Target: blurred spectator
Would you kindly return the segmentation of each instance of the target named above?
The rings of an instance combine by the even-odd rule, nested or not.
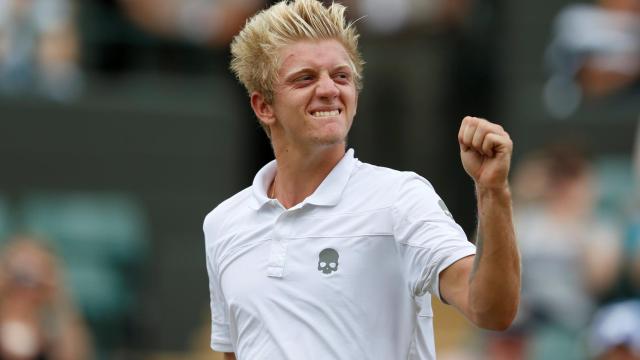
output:
[[[68,294],[62,277],[62,273],[56,258],[43,244],[32,238],[17,235],[7,243],[0,257],[0,358],[12,360],[33,360],[37,359],[70,360],[84,360],[91,359],[91,348],[88,334],[83,321]]]
[[[616,227],[595,214],[596,195],[595,176],[591,163],[577,147],[567,144],[548,148],[522,161],[514,176],[516,231],[522,255],[523,271],[521,304],[515,325],[507,335],[490,337],[488,350],[493,352],[487,357],[491,359],[584,359],[586,355],[580,339],[582,330],[589,322],[599,296],[612,287],[618,275],[621,252],[620,235]]]
[[[58,101],[67,101],[77,96],[81,86],[81,78],[78,66],[78,42],[73,19],[73,8],[71,0],[0,0],[0,92],[11,95],[36,94]]]
[[[636,300],[630,300],[611,304],[599,310],[596,314],[592,325],[590,329],[589,340],[589,347],[592,355],[595,359],[602,360],[640,360],[640,301]]]
[[[264,1],[260,0],[120,0],[130,18],[147,31],[169,37],[183,38],[193,42],[218,46],[226,46],[240,29],[248,17],[264,5]]]
[[[559,14],[556,20],[554,38],[547,51],[547,61],[552,71],[552,75],[545,88],[545,101],[548,111],[553,115],[560,118],[569,116],[577,109],[584,94],[588,98],[607,96],[639,85],[640,75],[640,3],[636,0],[599,0],[596,5],[578,4],[570,5]]]
[[[634,148],[632,158],[632,166],[635,196],[627,198],[632,205],[627,218],[628,222],[627,232],[624,245],[624,251],[625,255],[622,266],[623,271],[619,280],[619,285],[616,292],[612,294],[612,298],[619,300],[619,299],[640,298],[640,120],[637,126]]]
[[[383,34],[390,34],[400,32],[409,28],[422,27],[426,24],[438,28],[450,28],[462,26],[467,20],[475,0],[425,0],[421,1],[409,0],[346,0],[340,2],[348,7],[352,18],[362,18],[362,21],[358,24],[362,31]]]
[[[636,214],[635,224],[632,228],[630,239],[630,247],[629,251],[632,256],[631,265],[630,264],[631,274],[630,279],[633,287],[635,288],[635,295],[640,297],[640,118],[639,116],[636,132],[634,151],[632,158],[633,164],[632,163],[635,185],[635,216]]]
[[[615,287],[607,294],[606,302],[617,302],[632,299],[636,299],[640,298],[640,191],[640,125],[637,130],[630,177],[625,179],[631,186],[623,192],[625,197],[619,200],[620,206],[625,211],[620,214],[624,221],[625,229],[624,240],[622,243],[622,254],[619,265],[620,271],[616,281]],[[622,188],[622,183],[617,186]]]
[[[258,0],[119,0],[133,20],[149,32],[168,36],[185,38],[196,42],[217,45],[226,45],[239,30],[249,16],[272,1]],[[435,0],[424,1],[402,0],[343,0],[342,3],[348,7],[351,18],[367,18],[358,25],[375,33],[393,33],[404,30],[408,27],[422,26],[425,22],[439,26],[456,26],[463,22],[471,8],[472,0],[457,0],[453,1]]]
[[[93,334],[95,352],[100,359],[106,359],[128,345],[134,335],[143,336],[133,333],[134,320],[141,310],[138,303],[139,288],[142,277],[140,270],[147,248],[147,224],[146,211],[136,199],[125,193],[110,192],[98,193],[78,191],[72,192],[42,191],[32,193],[22,199],[20,209],[20,226],[38,234],[45,234],[54,246],[58,255],[65,260],[65,272],[67,283],[77,305]]]
[[[634,182],[636,193],[636,195],[640,195],[640,115],[636,124],[636,129],[633,147],[632,154],[632,167]]]

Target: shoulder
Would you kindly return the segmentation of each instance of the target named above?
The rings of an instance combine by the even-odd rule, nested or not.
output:
[[[386,203],[390,206],[400,203],[410,204],[416,201],[426,201],[430,203],[437,203],[440,199],[430,182],[422,176],[410,171],[401,171],[385,167],[368,164],[359,162],[356,166],[349,181],[348,189],[350,194],[355,194],[359,197],[369,198],[382,205]]]
[[[371,164],[361,163],[355,172],[355,182],[363,183],[367,183],[371,186],[378,187],[382,187],[396,196],[402,196],[403,193],[418,191],[435,194],[434,188],[430,182],[422,176],[412,171],[401,171],[385,167],[372,165]]]
[[[366,163],[358,162],[352,176],[351,182],[355,185],[384,186],[387,190],[396,190],[398,191],[409,185],[425,186],[430,189],[434,189],[428,180],[412,171],[402,171],[386,167],[373,165]]]
[[[225,200],[218,205],[205,216],[203,224],[203,228],[205,235],[218,233],[230,219],[240,216],[250,210],[250,203],[252,200],[252,192],[251,187],[248,187]]]
[[[373,168],[367,170],[371,172],[364,177],[377,179],[380,185],[378,193],[383,194],[388,197],[391,208],[396,215],[410,219],[416,218],[421,219],[429,218],[430,219],[442,218],[447,221],[453,218],[446,205],[433,186],[426,178],[412,171],[400,171],[382,167],[376,167],[369,165]]]

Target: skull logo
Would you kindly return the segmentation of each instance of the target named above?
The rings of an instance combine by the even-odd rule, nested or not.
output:
[[[331,248],[327,248],[322,250],[319,255],[318,270],[325,274],[330,274],[338,270],[338,263],[339,255],[337,251]]]

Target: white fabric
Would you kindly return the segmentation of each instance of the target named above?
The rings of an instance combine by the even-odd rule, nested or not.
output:
[[[431,305],[431,295],[428,293],[420,297],[416,297],[416,303],[418,310],[417,322],[412,344],[410,348],[408,360],[428,360],[435,359],[435,345],[433,329],[433,311]]]
[[[418,313],[431,314],[430,302],[416,300],[430,294],[438,295],[438,274],[460,258],[475,254],[475,247],[467,241],[463,230],[449,217],[438,203],[440,199],[427,181],[414,173],[397,171],[362,163],[353,157],[350,149],[314,193],[298,205],[287,210],[276,200],[268,199],[266,192],[275,174],[276,162],[271,162],[258,172],[251,186],[222,203],[207,216],[204,223],[207,265],[210,282],[212,317],[212,349],[224,352],[235,352],[238,359],[407,359],[418,333],[428,332],[417,343],[433,344],[431,325],[417,327]],[[322,250],[331,248],[339,254],[335,271],[319,271]]]

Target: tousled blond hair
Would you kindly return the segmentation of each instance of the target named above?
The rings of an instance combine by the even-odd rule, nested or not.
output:
[[[260,92],[268,103],[272,103],[279,65],[278,53],[281,48],[296,41],[305,40],[317,40],[334,39],[340,42],[347,52],[354,75],[354,81],[358,90],[362,89],[362,71],[364,62],[357,48],[359,36],[353,24],[346,21],[344,15],[346,7],[337,3],[333,3],[326,8],[319,0],[284,0],[260,12],[249,19],[243,29],[233,40],[231,46],[232,59],[231,64],[231,69],[250,94],[254,92]]]

